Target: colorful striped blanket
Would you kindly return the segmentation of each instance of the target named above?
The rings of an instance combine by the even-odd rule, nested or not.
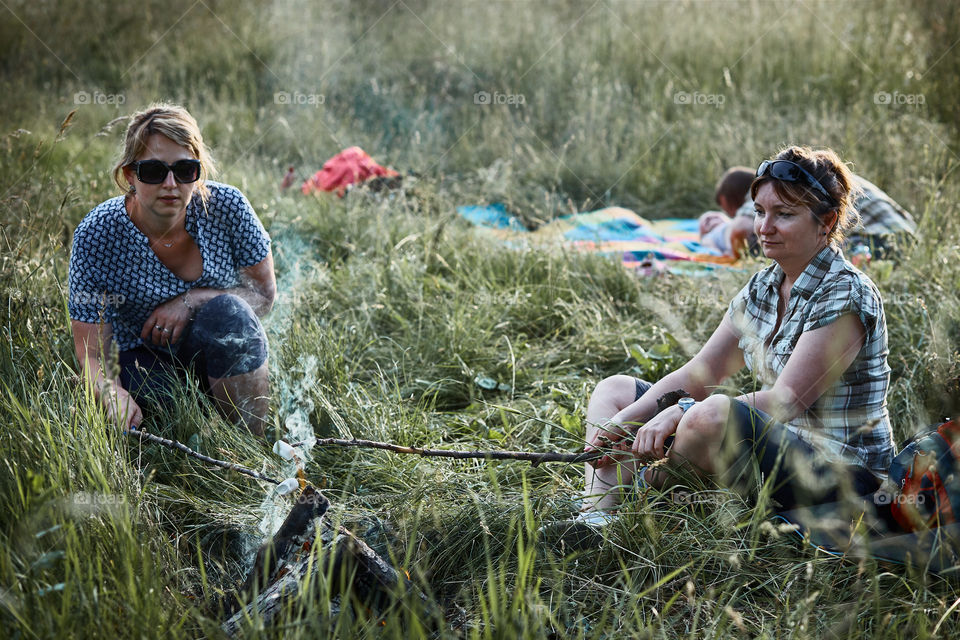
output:
[[[699,243],[698,224],[697,219],[669,219],[650,221],[625,208],[615,207],[560,217],[534,231],[528,231],[515,217],[510,215],[503,204],[498,203],[485,206],[463,206],[456,208],[459,214],[483,232],[507,242],[541,246],[556,246],[620,256],[625,266],[647,272],[666,271],[688,273],[704,273],[733,264],[734,259]]]

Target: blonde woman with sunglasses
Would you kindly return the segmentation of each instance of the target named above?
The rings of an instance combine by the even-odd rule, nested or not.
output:
[[[77,358],[85,380],[113,423],[125,430],[144,421],[144,409],[154,409],[179,391],[192,374],[228,418],[262,436],[269,401],[267,340],[259,319],[272,308],[276,287],[270,239],[247,199],[235,187],[211,181],[215,168],[195,119],[181,106],[159,103],[133,115],[127,129],[123,149],[112,175],[124,194],[99,204],[81,222],[75,231],[69,269],[69,309]]]

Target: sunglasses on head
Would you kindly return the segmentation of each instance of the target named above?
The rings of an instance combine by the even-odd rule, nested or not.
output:
[[[757,178],[768,176],[776,179],[788,182],[799,182],[807,185],[825,197],[830,203],[835,205],[836,201],[815,177],[798,164],[787,160],[763,161],[759,166],[756,173]]]
[[[200,178],[201,168],[200,160],[188,159],[179,160],[171,165],[159,160],[154,159],[134,162],[128,165],[135,168],[137,179],[146,184],[161,184],[166,180],[168,173],[172,171],[177,183],[183,184],[196,182]]]

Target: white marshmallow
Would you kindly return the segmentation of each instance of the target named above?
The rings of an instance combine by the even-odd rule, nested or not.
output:
[[[273,452],[277,454],[287,461],[291,460],[295,457],[295,452],[294,448],[283,440],[277,440],[273,447]]]
[[[299,481],[295,478],[288,478],[282,482],[278,485],[276,490],[279,495],[286,495],[294,491],[299,488]]]

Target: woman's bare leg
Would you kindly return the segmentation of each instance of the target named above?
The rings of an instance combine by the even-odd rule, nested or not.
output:
[[[721,449],[727,426],[731,402],[729,397],[722,395],[714,395],[695,405],[685,413],[677,427],[674,441],[667,453],[669,464],[675,469],[682,468],[701,475],[710,476],[723,470],[725,465],[721,457]],[[645,478],[650,485],[662,489],[668,481],[668,474],[664,469],[656,468],[646,474]]]
[[[584,503],[583,510],[609,510],[617,507],[621,500],[620,490],[615,487],[632,482],[637,462],[628,460],[596,468],[589,464],[585,464],[585,482],[583,499]],[[587,412],[587,441],[591,441],[602,425],[621,410],[636,401],[636,380],[630,376],[616,375],[605,379],[598,384],[589,401]]]
[[[222,378],[209,378],[210,388],[220,410],[235,424],[242,424],[253,434],[263,438],[269,406],[269,379],[268,364],[265,360],[260,367],[248,373]]]

